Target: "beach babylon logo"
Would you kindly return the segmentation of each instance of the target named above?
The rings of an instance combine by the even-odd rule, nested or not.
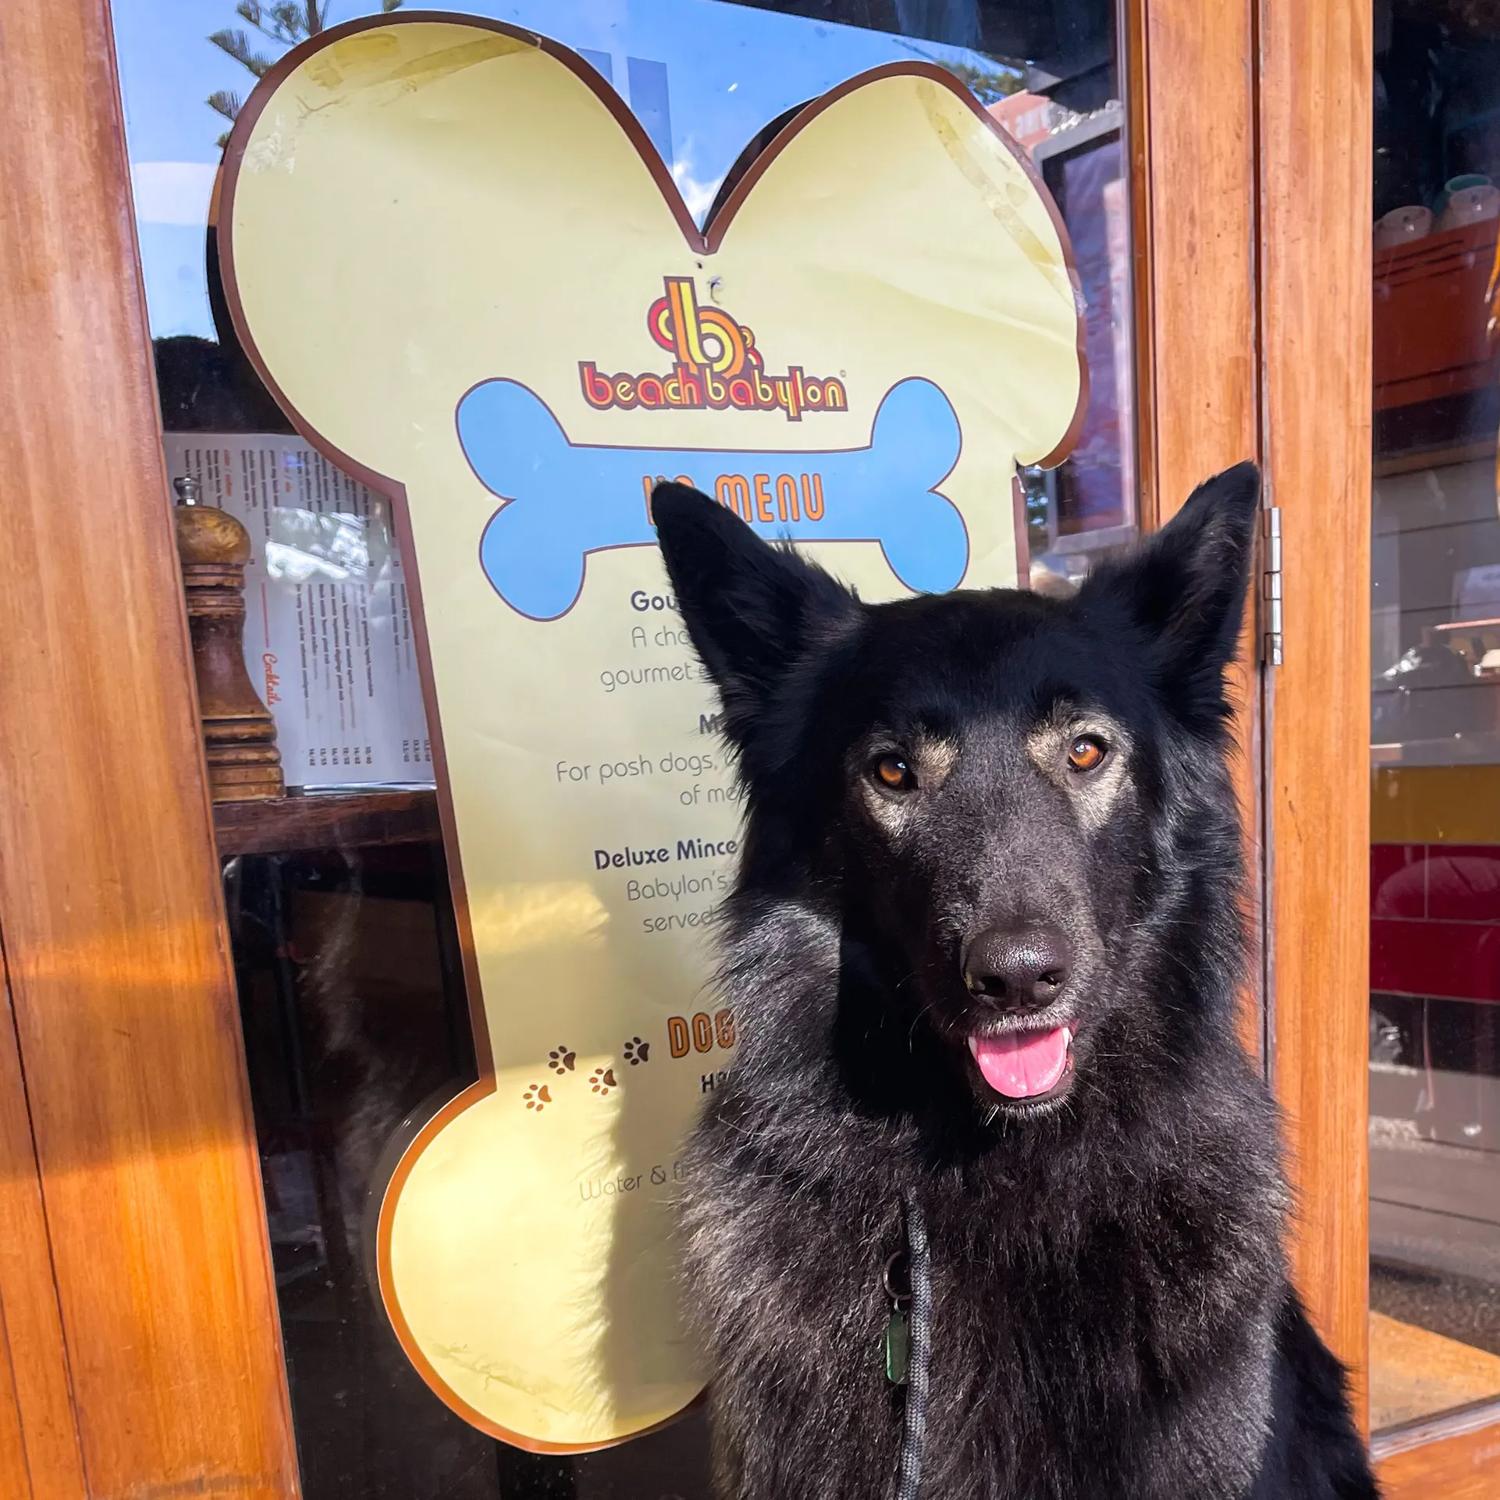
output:
[[[848,410],[847,392],[840,378],[808,375],[800,366],[790,366],[784,374],[768,375],[753,332],[719,307],[700,307],[691,278],[664,277],[664,293],[647,309],[647,330],[656,344],[675,357],[669,373],[605,374],[591,360],[578,363],[583,398],[595,409],[782,411],[789,421],[800,421],[805,413]]]

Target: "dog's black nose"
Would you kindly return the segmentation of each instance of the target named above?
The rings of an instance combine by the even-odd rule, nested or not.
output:
[[[963,979],[972,996],[1009,1008],[1041,1007],[1051,1002],[1067,979],[1072,956],[1066,940],[1054,930],[1039,927],[1016,929],[993,927],[981,931],[966,945],[963,957]]]

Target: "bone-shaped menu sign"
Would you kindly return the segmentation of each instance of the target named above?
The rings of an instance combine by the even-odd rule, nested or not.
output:
[[[706,989],[713,913],[732,877],[741,807],[717,733],[717,710],[651,544],[650,489],[657,478],[687,478],[767,535],[788,535],[868,597],[1017,581],[1014,465],[1060,457],[1081,415],[1080,327],[1065,235],[1023,159],[959,82],[925,63],[866,74],[795,112],[738,171],[701,231],[643,132],[602,78],[560,45],[491,22],[400,15],[337,27],[278,63],[246,103],[228,150],[220,226],[226,290],[245,347],[298,428],[337,463],[391,498],[420,609],[420,648],[481,1076],[421,1126],[385,1189],[377,1235],[380,1290],[406,1354],[437,1395],[484,1432],[541,1451],[584,1451],[654,1428],[692,1404],[702,1380],[678,1320],[670,1237],[681,1140],[703,1098],[724,1084],[741,1024]]]
[[[689,451],[574,443],[542,399],[515,380],[488,380],[464,395],[457,414],[460,443],[479,480],[507,501],[485,528],[480,544],[481,565],[500,597],[514,609],[534,619],[553,619],[571,609],[581,593],[589,553],[623,547],[654,545],[648,476],[671,475],[713,493],[762,534],[806,542],[877,541],[896,579],[912,591],[941,592],[958,585],[968,563],[968,540],[961,514],[937,489],[956,463],[962,444],[957,417],[943,392],[929,380],[908,379],[893,387],[879,403],[868,442],[848,450]]]

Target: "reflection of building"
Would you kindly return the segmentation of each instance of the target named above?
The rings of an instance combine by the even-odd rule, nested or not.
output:
[[[1023,90],[988,106],[988,112],[1028,153],[1047,138],[1053,128],[1066,114],[1048,97]]]
[[[614,84],[631,108],[664,161],[670,165],[674,161],[667,67],[664,63],[632,56],[625,58],[625,78],[620,80],[615,77],[614,58],[610,53],[581,47],[580,53],[604,78]]]
[[[1459,1383],[1448,1400],[1492,1396],[1500,1374],[1500,1102],[1500,536],[1495,467],[1500,382],[1489,300],[1496,234],[1492,177],[1500,178],[1500,92],[1495,65],[1500,33],[1492,7],[1425,4],[1377,8],[1373,403],[1370,1034],[1371,1305],[1378,1318],[1448,1338],[1441,1364]],[[1432,1399],[1396,1401],[1398,1369],[1376,1357],[1374,1390],[1386,1420],[1425,1414]]]

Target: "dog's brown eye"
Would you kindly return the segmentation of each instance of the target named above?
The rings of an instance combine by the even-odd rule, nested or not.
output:
[[[1105,759],[1108,750],[1105,744],[1094,736],[1084,735],[1075,738],[1071,743],[1068,750],[1068,762],[1073,771],[1084,772],[1096,769]]]
[[[875,760],[872,770],[874,778],[879,785],[888,791],[903,792],[914,790],[917,784],[915,775],[907,761],[898,754],[886,754]]]

